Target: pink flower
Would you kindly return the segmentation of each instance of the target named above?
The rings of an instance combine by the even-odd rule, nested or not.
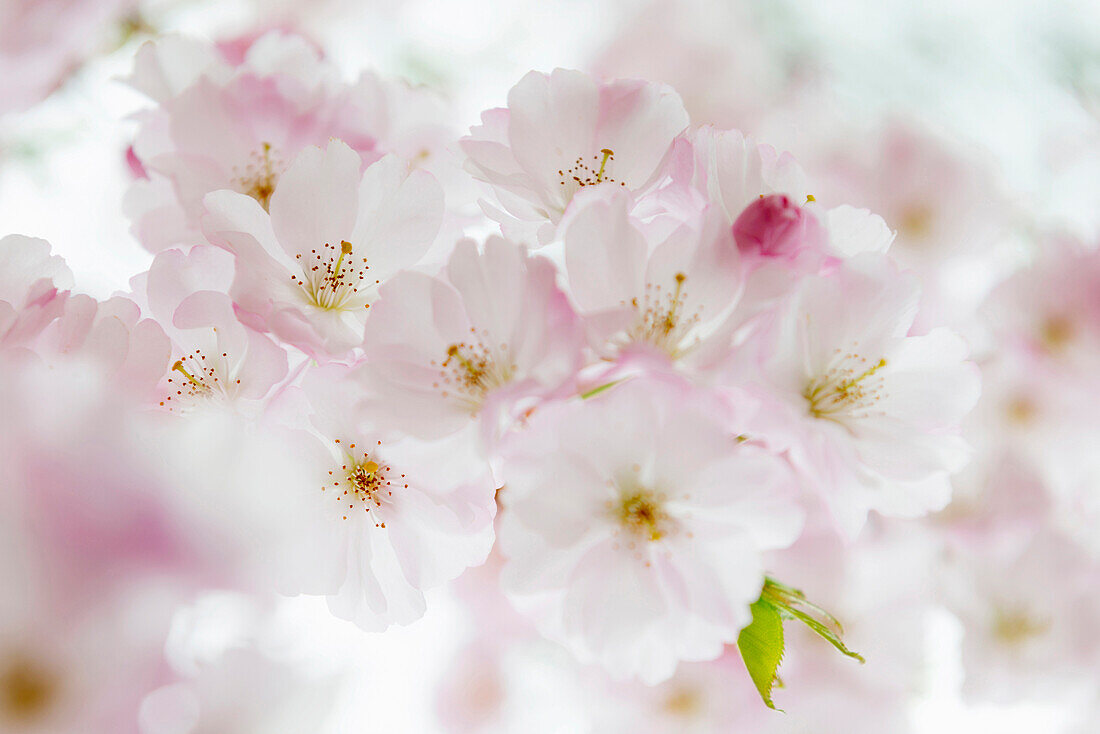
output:
[[[755,381],[765,406],[760,412],[759,437],[778,450],[788,449],[793,462],[820,491],[842,530],[853,536],[861,529],[868,509],[895,516],[913,516],[944,507],[951,494],[949,475],[963,467],[968,459],[967,446],[957,434],[958,423],[976,402],[980,388],[976,366],[965,361],[967,349],[960,337],[942,328],[923,336],[907,336],[916,312],[918,289],[915,280],[900,274],[883,256],[868,254],[851,259],[831,274],[807,277],[779,313],[773,326],[758,332],[756,344],[746,345],[745,352],[761,354]]]
[[[0,347],[7,348],[24,345],[35,337],[63,311],[68,294],[67,289],[72,287],[72,275],[61,257],[51,255],[50,245],[46,241],[17,235],[11,235],[0,239]]]
[[[824,249],[824,231],[816,218],[784,195],[762,196],[747,206],[733,223],[733,234],[739,249],[744,252],[765,257],[790,257],[805,249],[813,250]]]
[[[663,85],[623,80],[600,84],[582,72],[557,69],[550,74],[530,72],[510,90],[507,108],[484,111],[481,121],[461,143],[472,176],[491,185],[502,209],[485,204],[486,212],[505,227],[505,235],[527,240],[523,233],[536,234],[538,245],[551,241],[555,228],[577,191],[597,185],[616,186],[633,193],[643,191],[659,180],[674,140],[688,125],[688,116],[674,91]]]
[[[751,137],[747,137],[737,130],[723,130],[704,124],[691,135],[693,161],[689,164],[690,182],[709,202],[720,207],[732,225],[742,211],[762,195],[786,194],[796,203],[806,202],[808,193],[806,175],[789,153],[779,153],[771,146],[759,144]]]
[[[348,369],[335,365],[310,371],[302,387],[312,410],[311,423],[319,440],[311,439],[308,469],[317,476],[317,486],[297,489],[311,494],[318,511],[300,521],[315,523],[308,530],[314,540],[299,549],[302,580],[309,588],[323,588],[333,613],[368,629],[383,629],[391,624],[408,624],[421,616],[426,608],[422,591],[454,578],[468,567],[483,563],[493,542],[494,487],[488,477],[488,465],[476,458],[467,434],[442,442],[427,443],[408,438],[392,441],[387,433],[363,424],[358,406],[358,390],[348,378]]]
[[[547,397],[569,389],[580,364],[583,335],[577,318],[556,283],[556,269],[548,259],[529,255],[524,247],[492,236],[481,253],[472,239],[458,242],[442,278],[415,273],[401,273],[384,286],[367,322],[363,345],[366,357],[358,373],[369,393],[368,404],[387,425],[423,438],[435,438],[457,432],[478,418],[490,439],[528,406],[520,401]]]
[[[504,450],[501,537],[502,551],[508,559],[501,580],[517,607],[533,617],[544,633],[567,644],[584,661],[598,661],[616,677],[633,676],[651,684],[670,677],[679,661],[716,659],[749,620],[749,604],[758,598],[763,581],[762,550],[786,546],[798,536],[802,514],[786,493],[791,479],[784,461],[751,445],[739,444],[729,418],[710,394],[692,392],[686,385],[638,378],[595,397],[542,408]]]
[[[199,220],[203,212],[203,197],[214,190],[231,189],[251,196],[266,209],[283,172],[306,146],[325,146],[331,138],[340,138],[359,154],[363,166],[392,151],[423,164],[436,164],[445,139],[445,108],[436,96],[366,72],[355,85],[344,83],[333,65],[323,59],[315,47],[299,37],[272,32],[251,43],[241,64],[233,67],[210,45],[170,36],[140,49],[130,83],[158,103],[158,107],[139,114],[142,125],[133,148],[149,179],[135,182],[125,203],[137,236],[149,250],[200,243]]]
[[[307,147],[283,175],[267,213],[254,198],[228,190],[207,195],[204,227],[210,240],[236,255],[236,273],[230,292],[242,321],[322,360],[341,357],[362,341],[363,326],[379,285],[394,273],[417,262],[427,250],[439,228],[443,212],[442,190],[431,175],[421,171],[409,172],[405,162],[389,155],[360,172],[360,157],[344,143],[333,140],[326,150]]]
[[[171,340],[171,360],[163,364],[158,375],[159,389],[155,402],[168,411],[186,413],[199,409],[220,408],[258,416],[274,387],[287,376],[288,354],[265,335],[245,326],[236,317],[232,302],[225,292],[233,276],[233,256],[213,246],[198,246],[185,253],[178,250],[165,250],[157,254],[148,273],[136,283],[145,293],[152,313],[165,324]]]
[[[278,734],[282,732],[314,730],[331,714],[340,685],[336,675],[317,675],[295,660],[272,659],[250,646],[229,648],[212,660],[204,660],[192,674],[152,692],[143,699],[138,719],[143,734],[159,734],[166,732],[246,731],[256,734]]]
[[[630,354],[657,355],[661,361],[672,361],[698,368],[707,366],[728,350],[732,336],[728,323],[742,286],[740,257],[728,224],[716,208],[677,227],[670,235],[651,245],[647,239],[648,229],[629,215],[630,198],[622,193],[611,196],[584,197],[562,223],[567,275],[571,295],[585,321],[594,350],[607,360]]]
[[[1096,566],[1085,562],[1079,547],[1049,533],[1041,533],[1031,543],[956,555],[941,577],[943,599],[964,625],[963,664],[965,669],[964,694],[971,699],[1004,703],[1021,700],[1056,700],[1081,683],[1084,691],[1096,690],[1092,679],[1100,660],[1100,648],[1094,626],[1100,612]]]
[[[113,36],[121,29],[127,13],[134,11],[137,0],[6,0],[0,6],[0,114],[22,110],[44,99],[65,81],[79,67],[98,52],[107,51]]]
[[[652,687],[635,681],[599,681],[598,693],[589,697],[598,700],[594,730],[611,734],[678,734],[684,732],[699,733],[737,731],[762,731],[774,718],[774,713],[762,705],[756,690],[735,647],[731,645],[716,660],[681,664],[672,677]]]
[[[139,306],[128,298],[119,295],[101,303],[86,295],[72,295],[64,302],[64,311],[43,330],[33,347],[36,353],[53,368],[67,362],[77,362],[102,371],[126,392],[140,400],[152,400],[169,362],[171,345],[161,326],[151,318],[143,318]]]

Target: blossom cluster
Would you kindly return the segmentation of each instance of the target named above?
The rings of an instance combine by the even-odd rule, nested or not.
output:
[[[1025,654],[1029,672],[1045,665],[1071,682],[1100,661],[1095,635],[1076,636],[1100,615],[1096,562],[1079,560],[1038,605],[1047,569],[1096,545],[1098,463],[1090,445],[1097,357],[1097,255],[1058,241],[1034,266],[999,285],[983,308],[998,348],[983,351],[947,290],[943,262],[918,240],[973,236],[972,215],[911,194],[862,209],[869,176],[809,175],[794,158],[735,130],[695,122],[671,85],[570,71],[529,72],[462,137],[451,129],[444,98],[371,72],[349,82],[308,39],[275,31],[231,45],[167,35],[141,46],[126,82],[148,99],[126,158],[133,178],[123,209],[152,262],[124,292],[100,301],[76,291],[73,274],[45,241],[15,234],[0,240],[0,573],[10,594],[0,602],[0,720],[20,731],[203,732],[249,721],[249,731],[305,731],[327,703],[328,682],[304,684],[245,649],[202,662],[165,658],[164,642],[180,636],[180,610],[214,590],[242,592],[262,605],[287,595],[323,598],[332,615],[375,633],[422,619],[440,587],[451,582],[481,630],[438,702],[457,730],[482,730],[480,684],[499,708],[527,682],[502,672],[532,656],[563,656],[552,690],[600,690],[619,706],[593,705],[586,724],[599,731],[680,730],[680,714],[780,732],[769,706],[774,666],[761,684],[743,640],[771,589],[820,588],[824,605],[894,668],[869,676],[818,638],[779,639],[788,711],[812,719],[861,687],[880,724],[909,685],[927,578],[935,564],[937,593],[967,626],[968,687],[1005,690],[976,674],[1022,674],[988,656]],[[252,682],[247,705],[232,700],[243,679]],[[921,146],[903,132],[883,146]]]

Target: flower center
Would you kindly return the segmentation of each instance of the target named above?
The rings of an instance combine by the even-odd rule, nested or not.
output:
[[[471,410],[476,412],[488,391],[510,382],[517,368],[508,357],[508,346],[502,344],[498,353],[494,353],[480,342],[474,343],[463,342],[450,345],[447,350],[445,359],[440,363],[440,379],[432,385],[442,389],[442,393],[446,398],[456,392],[466,403]]]
[[[1040,339],[1043,346],[1050,352],[1058,352],[1064,349],[1075,337],[1076,329],[1073,321],[1068,317],[1060,315],[1054,315],[1047,318],[1040,327]]]
[[[39,717],[48,709],[57,697],[59,685],[57,679],[47,671],[25,657],[17,655],[0,671],[0,710],[8,720],[27,721]]]
[[[304,258],[302,254],[295,255],[302,268],[303,276],[290,275],[292,281],[301,288],[310,304],[321,309],[340,311],[369,307],[366,296],[367,287],[379,284],[379,280],[367,281],[367,258],[353,259],[353,244],[343,240],[338,247],[327,243],[321,248],[311,250],[310,256]]]
[[[636,489],[622,494],[614,508],[614,513],[619,523],[635,537],[649,541],[659,541],[668,531],[669,518],[663,509],[662,497],[648,490]]]
[[[243,171],[233,169],[238,174],[231,181],[238,191],[254,198],[266,211],[269,207],[270,199],[274,192],[283,165],[281,161],[272,156],[272,144],[264,142],[258,152],[252,154],[250,162],[245,166]]]
[[[671,290],[665,290],[658,284],[646,283],[642,302],[635,298],[630,303],[638,315],[635,324],[628,332],[628,339],[634,343],[648,343],[660,349],[673,358],[681,356],[687,349],[682,344],[691,330],[700,320],[699,310],[689,314],[685,312],[686,292],[685,287],[686,277],[685,273],[677,273],[674,278],[675,284]]]
[[[167,379],[170,393],[158,404],[170,411],[184,411],[202,401],[217,399],[231,399],[242,380],[231,377],[227,352],[208,360],[202,349],[197,349],[176,360]]]
[[[810,414],[819,418],[834,418],[841,414],[851,418],[861,418],[869,415],[869,410],[884,397],[885,380],[878,372],[888,364],[884,357],[873,364],[855,352],[843,353],[838,349],[839,358],[827,372],[811,381],[804,390],[803,395],[809,403]]]
[[[900,217],[898,224],[900,230],[908,237],[914,239],[922,239],[931,233],[933,221],[933,212],[927,205],[916,203],[905,208]]]
[[[1043,634],[1050,629],[1050,623],[1046,621],[1037,619],[1023,611],[998,609],[995,613],[993,621],[992,632],[995,639],[1006,645],[1014,647]]]
[[[559,179],[567,202],[582,188],[606,183],[615,184],[625,187],[625,182],[618,181],[610,175],[611,165],[614,161],[614,152],[610,149],[604,148],[589,160],[582,156],[578,157],[570,168],[558,170]]]
[[[703,697],[698,690],[686,687],[680,687],[667,696],[664,703],[664,709],[670,714],[675,716],[688,717],[701,713],[703,708]]]
[[[349,443],[344,451],[345,459],[338,469],[329,470],[328,474],[333,478],[331,484],[322,487],[322,492],[331,492],[342,505],[347,505],[341,519],[348,520],[351,514],[359,508],[365,513],[373,513],[375,527],[386,528],[381,512],[387,499],[392,497],[395,482],[407,488],[408,484],[403,481],[406,475],[395,471],[376,457],[365,451],[356,451],[356,443]],[[343,449],[340,439],[333,442]],[[381,440],[376,444],[381,447]]]

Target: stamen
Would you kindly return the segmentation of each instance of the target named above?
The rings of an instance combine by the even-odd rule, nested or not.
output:
[[[637,313],[636,324],[626,333],[630,343],[648,343],[662,350],[674,359],[683,355],[693,345],[685,343],[692,330],[701,319],[702,311],[701,307],[690,313],[684,311],[687,299],[686,284],[687,276],[681,271],[674,276],[674,286],[671,292],[663,292],[660,284],[646,283],[642,303],[636,298],[629,303]]]
[[[1023,611],[998,609],[994,614],[992,632],[995,639],[1009,646],[1018,646],[1027,641],[1046,633],[1050,627],[1049,621],[1037,619]]]
[[[170,394],[160,401],[160,406],[165,407],[170,411],[187,411],[202,402],[210,400],[231,402],[237,394],[241,380],[235,377],[237,369],[230,361],[226,352],[208,357],[201,349],[197,349],[176,360],[171,367],[169,374],[179,372],[183,378],[169,376],[166,381],[170,389]],[[214,328],[215,337],[218,329]]]
[[[859,418],[868,415],[864,412],[882,399],[885,383],[881,377],[876,377],[877,373],[888,364],[884,357],[866,368],[867,359],[854,352],[843,354],[837,349],[839,357],[830,369],[807,385],[802,395],[809,403],[809,412],[817,418],[835,418],[841,414],[849,418]]]
[[[382,512],[388,498],[392,497],[395,484],[408,488],[408,483],[404,481],[406,474],[399,474],[395,478],[393,469],[368,452],[360,452],[358,458],[350,452],[355,449],[356,443],[352,443],[342,450],[346,459],[338,468],[329,471],[330,476],[337,477],[328,485],[322,486],[322,492],[332,491],[341,505],[346,504],[341,518],[348,521],[350,513],[358,507],[366,514],[373,512],[374,527],[383,528],[387,527]],[[334,443],[341,447],[341,443],[338,438]],[[376,445],[381,446],[380,440]]]
[[[561,186],[565,187],[565,196],[568,201],[579,188],[607,183],[617,183],[624,188],[625,182],[618,181],[610,175],[609,163],[614,162],[614,152],[608,148],[602,148],[599,155],[593,155],[591,163],[587,162],[584,156],[578,157],[571,168],[558,170]]]
[[[200,389],[207,389],[206,385],[198,380],[184,368],[182,360],[177,360],[174,364],[172,368],[173,371],[177,371],[183,374],[191,384]]]
[[[2,718],[25,722],[41,717],[51,706],[57,695],[58,682],[51,673],[27,658],[17,655],[0,670],[0,713]]]
[[[645,489],[634,488],[626,490],[613,505],[613,514],[617,520],[631,535],[650,542],[659,540],[667,534],[669,527],[669,519],[662,506],[664,497]]]
[[[270,201],[275,189],[282,163],[272,157],[273,148],[270,143],[263,142],[259,153],[252,156],[255,160],[246,165],[244,172],[234,178],[233,182],[239,191],[254,198],[266,211],[269,207]]]
[[[290,275],[291,281],[300,287],[310,304],[322,309],[343,311],[369,308],[367,293],[371,287],[381,283],[376,278],[373,282],[367,281],[367,258],[360,258],[358,263],[352,258],[353,244],[345,240],[340,242],[339,248],[327,243],[320,248],[311,250],[310,257],[304,258],[301,253],[295,256],[302,268],[302,276]]]
[[[502,344],[495,350],[491,350],[479,341],[470,343],[455,343],[447,348],[446,357],[438,366],[440,370],[440,380],[432,385],[441,390],[444,397],[458,397],[474,414],[478,410],[484,397],[489,391],[510,381],[516,369],[510,358],[508,344]]]
[[[604,175],[605,168],[608,161],[613,155],[613,151],[609,149],[605,148],[600,150],[603,157],[599,170],[596,175],[597,183],[602,183]]]

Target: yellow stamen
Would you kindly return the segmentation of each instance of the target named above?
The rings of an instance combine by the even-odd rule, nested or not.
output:
[[[675,327],[677,322],[677,310],[681,305],[681,292],[687,276],[681,272],[675,275],[675,289],[671,301],[670,308],[664,319],[663,327],[666,334],[670,334]]]
[[[187,371],[183,366],[182,360],[177,360],[173,365],[172,370],[181,372],[194,386],[200,388],[206,388],[205,384],[198,380]]]
[[[352,244],[346,241],[341,241],[341,252],[335,264],[333,272],[331,276],[334,282],[338,279],[344,258],[344,257],[352,252]]]
[[[613,156],[613,151],[604,147],[601,151],[603,158],[599,170],[597,173],[596,178],[597,182],[602,182],[607,161]]]

